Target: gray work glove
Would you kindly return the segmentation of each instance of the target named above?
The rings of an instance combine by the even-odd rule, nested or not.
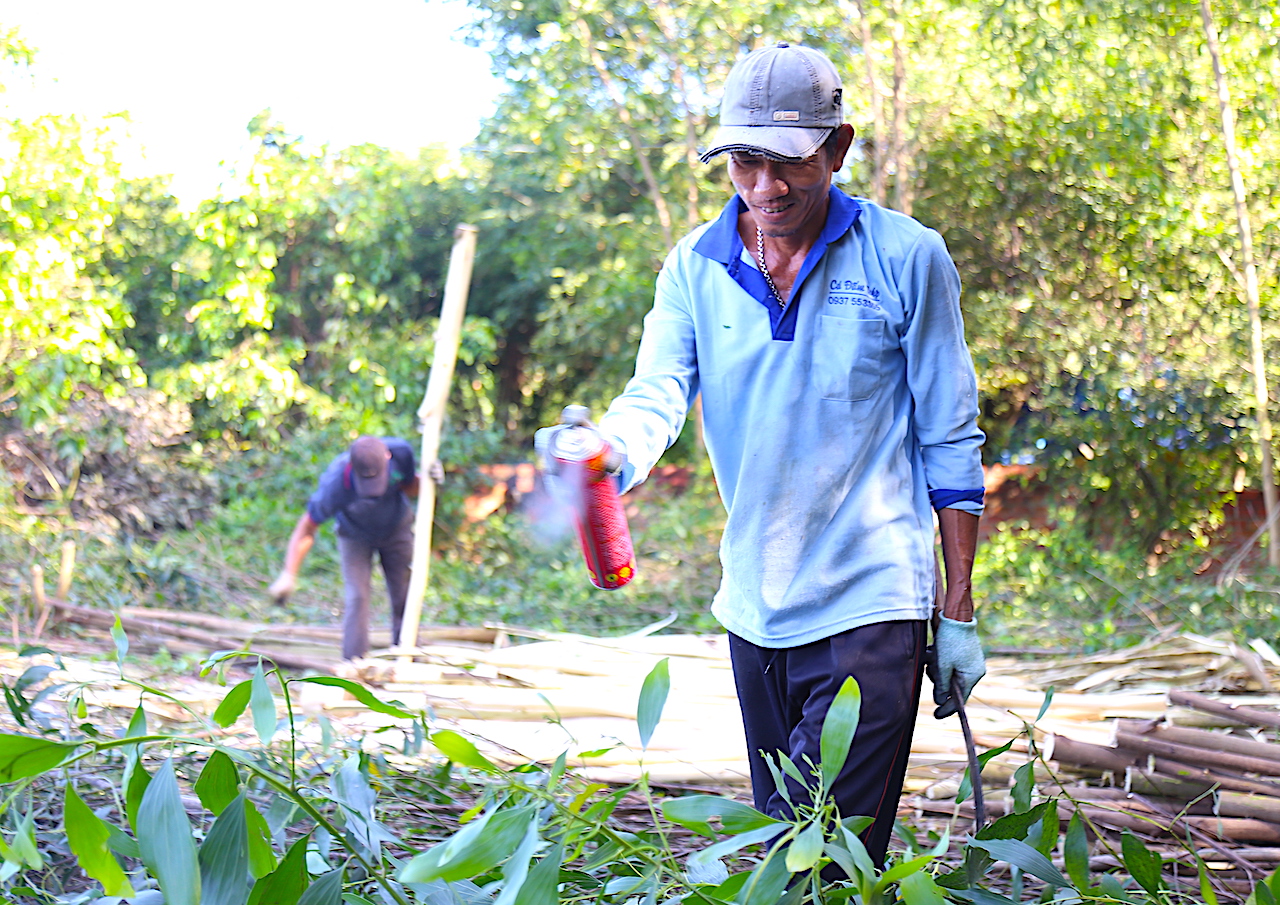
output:
[[[959,705],[954,696],[952,686],[954,677],[959,679],[963,702],[967,700],[973,688],[985,674],[985,657],[977,635],[976,621],[962,622],[941,616],[934,633],[933,654],[927,665],[928,674],[933,683],[933,699],[938,706],[934,713],[935,718],[941,719],[956,713]]]

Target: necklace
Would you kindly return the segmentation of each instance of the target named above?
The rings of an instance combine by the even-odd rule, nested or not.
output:
[[[764,236],[762,231],[757,225],[756,234],[756,247],[757,259],[762,273],[773,296],[783,311],[788,303],[782,299],[765,261],[764,244]]]

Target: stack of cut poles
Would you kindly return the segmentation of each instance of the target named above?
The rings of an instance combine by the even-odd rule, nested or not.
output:
[[[1085,816],[1099,829],[1130,830],[1150,835],[1280,847],[1280,743],[1266,739],[1266,730],[1280,729],[1280,712],[1236,705],[1194,692],[1171,690],[1168,695],[1171,711],[1166,719],[1115,719],[1112,745],[1101,745],[1051,733],[1040,739],[1041,753],[1055,768],[1084,782],[1062,782],[1060,796],[1080,802]],[[922,810],[973,816],[973,803],[930,800],[928,794],[918,802]],[[1009,807],[1009,793],[996,791],[987,795],[987,816],[997,817]]]

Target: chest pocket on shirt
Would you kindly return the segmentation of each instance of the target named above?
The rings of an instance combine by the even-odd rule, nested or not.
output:
[[[867,400],[880,385],[883,373],[883,361],[889,346],[889,328],[887,322],[880,317],[850,318],[821,315],[814,347],[813,370],[816,383],[824,399],[851,402]]]

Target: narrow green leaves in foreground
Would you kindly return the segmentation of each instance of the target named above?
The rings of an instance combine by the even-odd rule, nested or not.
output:
[[[215,815],[220,815],[239,793],[239,773],[232,759],[223,751],[214,751],[207,760],[195,784],[194,789],[202,804]]]
[[[735,834],[769,826],[779,826],[783,822],[766,815],[747,804],[731,799],[707,795],[695,795],[662,801],[661,808],[664,818],[712,839],[716,838],[716,833],[709,823],[711,818],[718,817],[725,833]]]
[[[68,845],[86,875],[102,884],[106,896],[132,897],[134,892],[123,870],[108,846],[108,840],[111,834],[109,826],[95,814],[83,801],[69,782],[66,786],[64,808],[64,826]]]
[[[1123,862],[1135,881],[1152,896],[1157,898],[1164,883],[1161,870],[1162,860],[1158,852],[1149,850],[1141,840],[1130,831],[1124,830],[1121,842]]]
[[[215,710],[213,717],[215,722],[223,728],[228,728],[238,719],[248,705],[252,686],[252,680],[244,680],[231,688]]]
[[[340,868],[328,872],[317,877],[306,890],[298,901],[298,905],[342,905],[342,889],[344,878],[344,871]]]
[[[297,905],[308,883],[308,874],[306,868],[306,849],[311,837],[309,833],[295,841],[277,868],[273,872],[255,882],[247,905]]]
[[[497,767],[480,753],[472,742],[456,732],[449,730],[441,730],[429,736],[431,744],[453,763],[491,773],[499,772]]]
[[[199,864],[203,888],[202,905],[244,905],[249,895],[250,881],[248,858],[248,835],[243,797],[237,794],[222,810],[210,829],[199,851]]]
[[[368,688],[361,684],[350,680],[332,676],[310,676],[292,680],[295,683],[307,683],[340,688],[350,694],[358,701],[366,706],[369,710],[391,716],[407,719],[416,719],[415,715],[393,704],[385,702],[374,695]]]
[[[7,783],[37,775],[57,766],[75,750],[77,746],[48,739],[12,734],[0,734],[0,784]]]
[[[135,829],[143,861],[159,884],[167,905],[199,905],[201,898],[201,881],[196,848],[175,775],[172,760],[166,760],[149,783],[140,803]]]
[[[277,714],[275,701],[260,662],[256,667],[251,679],[250,706],[255,730],[263,746],[269,746],[276,730],[277,722]]]
[[[846,678],[827,713],[820,736],[821,775],[824,794],[829,790],[846,762],[860,718],[861,698],[860,688],[856,680],[851,676]]]
[[[652,734],[660,720],[670,688],[669,658],[662,658],[646,677],[642,685],[637,710],[637,719],[641,744],[642,748],[647,749]]]
[[[406,883],[424,883],[439,879],[452,882],[473,877],[491,870],[514,852],[526,833],[534,809],[527,807],[497,811],[489,811],[462,827],[456,834],[415,857],[400,870],[399,879]]]

